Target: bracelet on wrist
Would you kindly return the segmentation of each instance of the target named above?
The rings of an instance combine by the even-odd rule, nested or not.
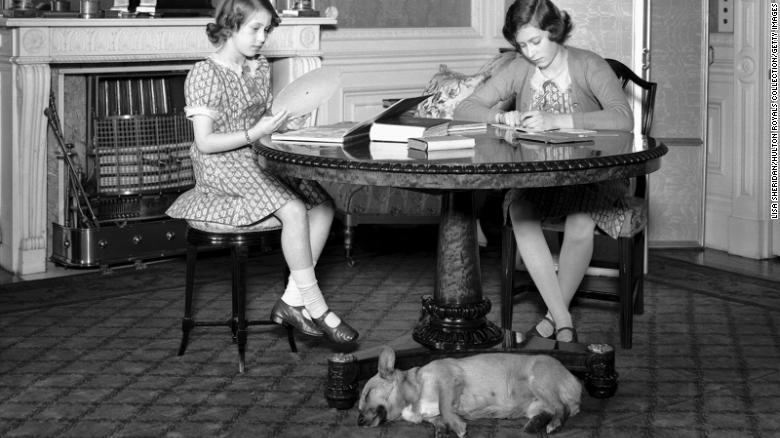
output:
[[[249,134],[248,129],[245,129],[244,131],[244,135],[246,140],[249,145],[250,143],[251,145],[252,141]]]

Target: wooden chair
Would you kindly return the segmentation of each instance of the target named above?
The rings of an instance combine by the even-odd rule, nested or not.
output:
[[[239,356],[239,372],[243,373],[245,369],[245,352],[249,325],[271,325],[275,323],[270,320],[249,321],[246,317],[246,276],[249,246],[270,245],[270,238],[278,241],[282,225],[275,219],[269,219],[255,226],[243,227],[235,227],[188,220],[185,296],[185,309],[182,321],[182,336],[178,356],[183,355],[187,347],[190,333],[195,326],[228,326],[232,331],[233,342],[237,344]],[[196,321],[193,315],[193,305],[194,283],[198,249],[213,248],[231,248],[232,264],[232,310],[230,318],[223,320]],[[297,352],[292,326],[286,327],[289,346],[292,352]]]
[[[632,348],[633,314],[643,314],[644,308],[643,283],[645,270],[646,248],[646,234],[648,211],[648,192],[646,175],[632,179],[633,195],[625,199],[627,204],[626,221],[617,242],[617,260],[603,261],[594,260],[578,290],[576,296],[585,298],[610,301],[619,303],[620,319],[620,336],[622,348],[628,349]],[[502,270],[501,323],[503,328],[512,329],[513,297],[516,293],[528,290],[515,290],[514,283],[516,244],[511,226],[504,226],[502,233]],[[648,136],[652,124],[657,84],[640,78],[629,68],[617,60],[606,59],[628,93],[634,90],[626,88],[629,83],[636,85],[642,109],[641,133]],[[562,224],[543,223],[543,229],[557,233],[559,243],[562,238]],[[605,237],[605,241],[614,242],[612,238]],[[597,235],[602,234],[597,230]]]

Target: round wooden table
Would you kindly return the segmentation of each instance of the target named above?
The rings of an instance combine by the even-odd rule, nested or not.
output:
[[[276,174],[306,179],[440,192],[443,196],[437,253],[437,265],[434,295],[421,298],[425,316],[411,334],[415,344],[405,351],[397,351],[398,367],[415,366],[440,355],[448,356],[478,352],[500,344],[504,338],[503,330],[487,319],[491,303],[483,297],[476,232],[473,196],[474,191],[530,187],[551,187],[629,178],[650,173],[660,168],[661,158],[669,149],[651,138],[618,131],[600,131],[574,143],[554,144],[519,139],[513,131],[490,126],[485,132],[465,134],[476,138],[476,145],[471,156],[445,159],[412,159],[406,155],[406,143],[382,143],[363,141],[345,145],[322,145],[264,140],[256,146],[261,164]],[[329,365],[328,401],[335,407],[350,408],[356,396],[356,382],[376,372],[376,349],[334,356]],[[615,391],[617,375],[614,371],[614,348],[605,344],[585,345],[573,344],[569,348],[557,349],[555,354],[569,369],[580,367],[604,381],[603,388],[596,390],[597,395],[608,396]]]

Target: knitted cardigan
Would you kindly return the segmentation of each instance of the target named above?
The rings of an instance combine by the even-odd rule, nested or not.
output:
[[[572,113],[574,128],[631,130],[633,126],[632,112],[620,83],[608,63],[600,56],[587,50],[566,46],[569,72],[572,82],[572,99],[575,112]],[[504,67],[459,104],[454,113],[454,119],[494,122],[496,114],[503,111],[493,108],[497,102],[515,98],[515,108],[519,111],[525,111],[529,108],[532,97],[530,82],[536,67],[523,57],[519,57]]]

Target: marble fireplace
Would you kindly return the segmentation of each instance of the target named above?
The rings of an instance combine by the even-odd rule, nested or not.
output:
[[[73,97],[73,78],[83,75],[118,72],[186,71],[194,62],[214,51],[204,32],[208,18],[127,19],[21,18],[0,18],[0,267],[19,276],[45,272],[51,251],[50,222],[62,223],[65,213],[66,174],[63,163],[57,159],[57,144],[51,138],[43,110],[48,107],[50,90],[54,90],[56,105],[62,117]],[[275,92],[297,77],[321,65],[320,26],[337,24],[334,18],[284,18],[281,26],[275,30],[263,52],[273,63],[272,81]],[[73,117],[64,126],[64,136],[75,135],[68,132],[73,121]]]

